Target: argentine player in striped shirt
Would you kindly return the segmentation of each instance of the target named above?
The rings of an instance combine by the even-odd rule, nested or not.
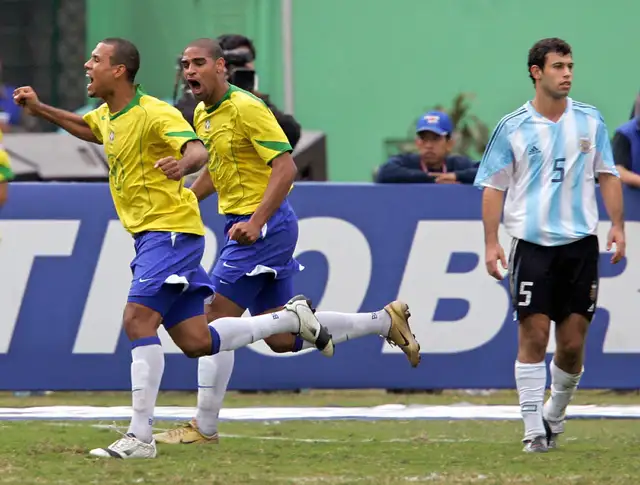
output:
[[[482,209],[485,238],[487,271],[497,280],[503,279],[497,262],[507,269],[505,254],[498,240],[498,230],[504,203],[504,226],[512,241],[508,267],[513,308],[519,322],[519,340],[515,375],[524,427],[524,452],[544,452],[555,447],[558,435],[564,431],[565,412],[582,375],[585,337],[596,308],[599,278],[598,266],[599,248],[597,236],[598,212],[595,189],[598,182],[612,224],[607,243],[608,250],[615,246],[612,262],[618,263],[625,255],[622,187],[613,160],[607,129],[602,117],[595,107],[572,100],[569,96],[573,75],[573,60],[570,46],[559,38],[539,40],[529,51],[528,68],[535,87],[534,99],[503,118],[494,130],[479,167],[475,184],[484,189]],[[555,322],[556,351],[550,366],[551,380],[551,398],[543,405],[546,382],[545,355],[548,343],[551,320]]]

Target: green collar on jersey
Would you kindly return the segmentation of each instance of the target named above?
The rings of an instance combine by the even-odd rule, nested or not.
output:
[[[266,105],[263,100],[259,98],[252,93],[248,91],[242,89],[232,84],[229,84],[229,88],[221,99],[217,103],[210,107],[205,107],[206,113],[210,114],[216,110],[223,102],[231,98],[232,93],[237,92],[242,92],[263,103]]]
[[[225,101],[229,99],[234,91],[239,91],[240,89],[235,86],[231,84],[229,84],[229,88],[228,89],[222,98],[216,103],[213,106],[206,108],[206,112],[209,114],[213,112]]]
[[[141,97],[147,94],[143,89],[140,84],[135,85],[136,91],[134,96],[132,100],[120,111],[114,114],[110,114],[110,120],[112,121],[124,114],[134,107],[139,105],[139,100],[140,102]]]

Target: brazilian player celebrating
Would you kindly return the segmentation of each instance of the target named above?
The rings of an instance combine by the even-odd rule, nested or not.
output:
[[[133,278],[123,317],[124,327],[132,345],[132,362],[131,369],[133,414],[128,433],[107,447],[91,450],[91,455],[108,458],[154,458],[157,452],[152,433],[153,414],[164,368],[164,355],[156,330],[162,324],[175,342],[188,357],[198,357],[236,349],[273,334],[291,331],[308,341],[323,348],[332,345],[329,334],[320,325],[304,296],[291,299],[276,320],[272,316],[247,319],[221,319],[209,327],[204,312],[204,300],[214,293],[211,280],[200,264],[204,249],[204,227],[194,193],[183,187],[182,175],[196,171],[208,161],[207,150],[177,109],[145,93],[134,81],[140,62],[138,50],[131,42],[118,38],[108,38],[99,43],[85,65],[89,81],[88,96],[102,98],[106,102],[83,117],[41,103],[31,87],[20,87],[14,93],[14,99],[31,113],[53,122],[79,138],[103,145],[110,169],[109,183],[116,211],[124,227],[133,237],[136,255],[131,264]]]
[[[223,53],[218,43],[210,39],[198,39],[185,49],[181,60],[184,76],[193,94],[200,102],[194,113],[194,125],[199,136],[207,145],[210,156],[208,170],[203,171],[191,187],[199,201],[217,192],[219,212],[226,217],[226,240],[211,274],[216,293],[206,306],[208,321],[213,322],[222,317],[241,317],[247,308],[252,315],[266,315],[280,310],[294,294],[292,278],[303,268],[293,257],[298,238],[298,219],[287,198],[297,173],[287,138],[272,113],[263,101],[227,82]],[[223,399],[233,368],[234,356],[231,351],[199,359],[198,380],[198,406],[195,418],[189,424],[154,436],[157,441],[163,443],[218,443],[217,422]],[[331,334],[334,343],[367,335],[379,335],[402,348],[413,367],[418,366],[420,359],[419,346],[410,329],[408,305],[395,300],[380,311],[371,313],[349,314],[333,312],[317,312],[316,317]],[[289,332],[264,339],[274,352],[293,352],[312,347]],[[322,349],[316,345],[326,355],[332,355],[334,347]]]

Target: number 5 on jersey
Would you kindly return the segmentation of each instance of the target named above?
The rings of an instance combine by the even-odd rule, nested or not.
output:
[[[553,163],[553,167],[554,177],[550,180],[555,183],[561,183],[564,179],[564,168],[565,158],[556,158]]]

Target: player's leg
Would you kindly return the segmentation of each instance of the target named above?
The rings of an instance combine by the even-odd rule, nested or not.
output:
[[[154,435],[157,442],[167,444],[202,444],[218,442],[218,424],[219,414],[233,369],[234,361],[234,351],[227,351],[198,358],[198,380],[197,411],[194,419],[187,423],[176,428]],[[214,278],[214,285],[220,288],[225,294],[217,293],[206,300],[205,309],[209,324],[225,317],[241,317],[249,304],[259,292],[263,283],[263,278],[245,277],[233,284],[222,283],[220,279]]]
[[[510,273],[510,285],[513,307],[518,319],[518,352],[515,364],[515,377],[524,428],[524,452],[547,452],[547,442],[543,419],[543,404],[546,385],[546,369],[545,356],[549,337],[551,308],[550,279],[554,253],[553,248],[543,247],[523,241],[514,240],[512,247],[509,267]]]
[[[399,301],[394,301],[378,311],[362,313],[346,313],[326,311],[316,311],[316,317],[332,336],[334,344],[369,335],[378,335],[387,339],[391,343],[400,347],[414,367],[420,363],[420,348],[410,328],[408,320],[410,316],[408,305]],[[252,314],[258,314],[271,313],[279,310],[281,305],[288,300],[293,293],[293,279],[288,277],[283,279],[275,279],[260,292],[250,310]],[[315,346],[291,334],[278,334],[264,340],[276,353],[295,352]]]
[[[121,438],[106,448],[99,448],[91,451],[91,455],[109,458],[152,458],[156,456],[156,448],[152,436],[153,415],[160,384],[164,369],[164,353],[157,335],[157,329],[173,304],[181,294],[184,287],[182,279],[175,276],[172,266],[182,258],[176,257],[176,248],[180,248],[180,241],[174,239],[170,233],[162,232],[148,232],[136,236],[135,242],[136,255],[131,264],[133,278],[123,319],[123,326],[132,344],[132,359],[131,370],[133,415],[128,432]]]
[[[273,314],[248,317],[223,317],[207,325],[202,295],[185,294],[178,302],[183,308],[195,308],[199,303],[201,314],[178,322],[164,320],[165,326],[171,325],[169,333],[174,341],[188,357],[194,358],[226,351],[230,351],[246,346],[275,334],[286,332],[300,335],[303,339],[313,342],[322,352],[333,353],[333,344],[329,334],[316,318],[308,300],[303,296],[296,297],[286,304],[284,310]]]
[[[164,286],[154,297],[130,296],[123,315],[123,326],[132,346],[131,380],[132,388],[132,417],[126,435],[105,448],[91,449],[91,455],[106,458],[154,458],[157,453],[152,435],[153,415],[165,364],[164,354],[157,331],[162,321],[162,314],[166,312],[166,307],[179,296],[179,289]]]
[[[564,432],[566,410],[573,397],[583,373],[584,349],[588,327],[596,311],[599,279],[598,265],[599,261],[598,240],[594,235],[564,247],[562,260],[563,291],[558,293],[566,295],[563,307],[563,317],[556,326],[556,351],[550,367],[551,381],[551,395],[544,407],[544,416],[548,426],[548,438],[550,447],[556,448],[558,435]]]
[[[173,340],[187,356],[198,357],[205,355],[229,354],[236,349],[278,333],[291,333],[302,336],[305,340],[315,342],[316,346],[327,355],[333,355],[333,344],[327,330],[320,325],[313,313],[308,300],[301,296],[292,298],[285,306],[283,310],[270,314],[251,317],[221,317],[206,325],[205,315],[195,316],[198,310],[203,313],[203,297],[186,294],[173,306],[177,309],[165,317],[164,324]],[[217,422],[220,409],[233,366],[232,356],[219,360],[199,359],[199,387],[198,412],[194,421],[178,430],[174,430],[155,436],[158,441],[170,444],[196,442],[217,442]],[[217,294],[212,303],[225,300],[224,296]],[[209,386],[214,386],[212,393],[204,390]]]

